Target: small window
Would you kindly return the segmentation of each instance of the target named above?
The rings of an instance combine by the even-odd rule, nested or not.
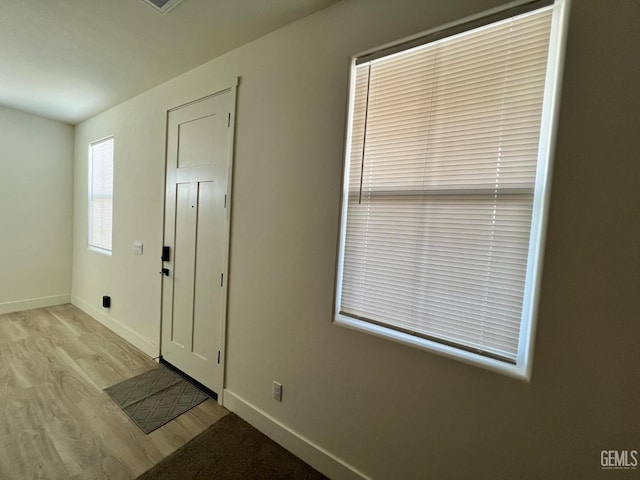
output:
[[[114,145],[114,138],[110,137],[90,144],[89,153],[89,226],[88,239],[89,247],[105,253],[112,253],[112,227],[113,193]]]
[[[401,44],[354,58],[352,66],[350,104],[345,165],[335,319],[336,323],[528,380],[531,368],[531,349],[542,254],[555,111],[564,19],[564,1],[560,1],[533,2],[486,16],[479,16]]]

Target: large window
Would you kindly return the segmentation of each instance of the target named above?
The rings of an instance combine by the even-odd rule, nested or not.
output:
[[[110,137],[90,144],[89,151],[89,224],[88,239],[89,247],[109,254],[112,250],[112,227],[113,193],[114,139]]]
[[[531,352],[542,249],[560,61],[565,4],[561,1],[511,3],[508,10],[494,11],[398,45],[354,58],[342,205],[342,223],[336,299],[336,323],[523,378],[531,376]]]

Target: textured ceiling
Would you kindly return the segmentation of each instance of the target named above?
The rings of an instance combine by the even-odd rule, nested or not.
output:
[[[25,111],[74,124],[280,27],[332,4],[338,0],[185,0],[164,16],[139,0],[0,0],[0,105]]]

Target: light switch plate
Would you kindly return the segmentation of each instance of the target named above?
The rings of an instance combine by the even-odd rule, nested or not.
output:
[[[143,244],[144,243],[136,241],[138,242],[134,242],[134,253],[137,255],[142,255],[143,253]]]
[[[278,401],[282,401],[282,384],[279,383],[275,381],[273,383],[273,399],[277,400]]]

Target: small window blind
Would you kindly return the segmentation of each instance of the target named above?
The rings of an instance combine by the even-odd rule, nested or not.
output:
[[[515,365],[519,351],[538,164],[541,126],[553,7],[547,7],[365,62],[355,61],[346,172],[341,253],[338,284],[338,316],[367,323]]]
[[[112,252],[112,235],[113,187],[114,149],[114,138],[109,138],[91,144],[89,149],[90,165],[89,194],[89,246],[110,252]]]

